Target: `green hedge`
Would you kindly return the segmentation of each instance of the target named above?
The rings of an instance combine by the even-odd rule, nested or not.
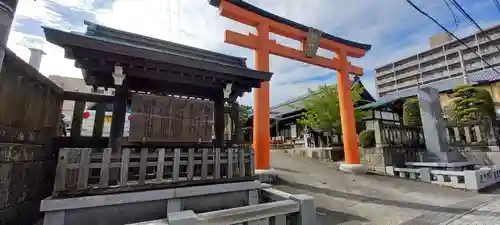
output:
[[[363,130],[359,135],[359,145],[364,148],[374,147],[375,146],[375,142],[374,131],[372,130]]]
[[[418,100],[415,98],[409,98],[408,100],[407,98],[403,105],[403,124],[406,125],[420,126],[422,125],[420,111]]]

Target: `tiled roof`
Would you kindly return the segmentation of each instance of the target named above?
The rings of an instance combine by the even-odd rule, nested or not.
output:
[[[87,21],[83,21],[86,26],[87,24],[85,35],[92,37],[105,39],[111,41],[123,43],[136,46],[137,47],[155,49],[169,54],[173,54],[181,56],[203,60],[236,67],[247,68],[245,58],[237,57],[224,54],[201,49],[163,40],[137,34],[115,29]]]
[[[302,110],[304,109],[304,100],[314,95],[314,93],[307,93],[307,94],[297,97],[279,104],[270,107],[270,117],[273,118],[286,114]],[[358,83],[362,84],[358,77],[355,77],[351,82],[351,87]],[[370,94],[370,100],[374,100],[373,99]]]
[[[500,80],[500,75],[491,69],[487,69],[468,74],[468,82],[471,84],[476,84],[484,82],[492,82]],[[436,88],[440,92],[448,91],[451,90],[457,86],[464,83],[464,79],[463,76],[459,76],[451,78],[444,80],[422,85],[419,87],[429,87]],[[390,101],[402,98],[404,98],[418,95],[417,94],[417,87],[391,93],[383,96],[378,100],[383,101]],[[500,67],[495,69],[500,70]]]

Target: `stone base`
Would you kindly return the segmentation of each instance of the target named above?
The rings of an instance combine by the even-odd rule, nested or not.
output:
[[[339,169],[344,172],[352,173],[357,174],[363,174],[368,172],[368,168],[366,165],[360,164],[344,164],[346,163],[339,165]]]
[[[165,189],[141,191],[124,193],[68,198],[54,198],[50,197],[42,201],[40,207],[40,211],[44,213],[44,225],[82,225],[93,224],[120,225],[167,218],[167,213],[191,210],[198,212],[207,212],[258,204],[260,202],[259,195],[261,188],[261,184],[258,180],[249,182],[240,182],[186,187]]]
[[[271,168],[270,169],[258,170],[256,168],[255,173],[256,179],[263,183],[271,183],[276,180],[277,180],[278,176],[278,175],[277,171]]]

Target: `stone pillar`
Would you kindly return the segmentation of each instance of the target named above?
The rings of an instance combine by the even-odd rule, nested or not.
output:
[[[8,38],[13,21],[14,16],[18,2],[18,0],[0,0],[0,70],[2,69],[4,58],[6,53],[7,43]]]
[[[439,91],[434,88],[427,87],[418,89],[418,100],[420,108],[421,117],[427,152],[423,156],[422,160],[430,162],[434,161],[445,162],[452,162],[461,161],[459,154],[450,152],[449,145],[447,141],[445,123],[443,119],[442,109],[440,104]]]

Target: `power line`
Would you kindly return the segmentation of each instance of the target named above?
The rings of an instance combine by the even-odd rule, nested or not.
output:
[[[470,50],[473,48],[471,47],[470,47],[459,38],[447,29],[442,25],[435,19],[422,10],[417,6],[410,0],[406,0],[408,4],[409,4],[416,10],[431,20],[442,29],[449,34],[454,38],[460,43],[466,47],[468,48],[465,50]],[[500,75],[500,72],[493,67],[485,60],[475,51],[471,51],[477,56],[485,63],[494,71],[498,74]]]
[[[498,0],[493,0],[494,3],[498,11],[500,11],[500,4]]]
[[[453,31],[454,33],[457,29],[459,25],[460,21],[457,16],[456,16],[454,11],[449,4],[447,0],[443,0],[447,7],[450,11],[453,17],[455,25],[454,31]]]
[[[472,23],[482,32],[484,33],[484,31],[476,21],[464,10],[456,0],[450,0],[453,5]],[[496,50],[500,51],[500,47],[497,44],[493,43],[493,45],[498,49]],[[492,39],[486,33],[486,38],[490,41],[492,41]]]

